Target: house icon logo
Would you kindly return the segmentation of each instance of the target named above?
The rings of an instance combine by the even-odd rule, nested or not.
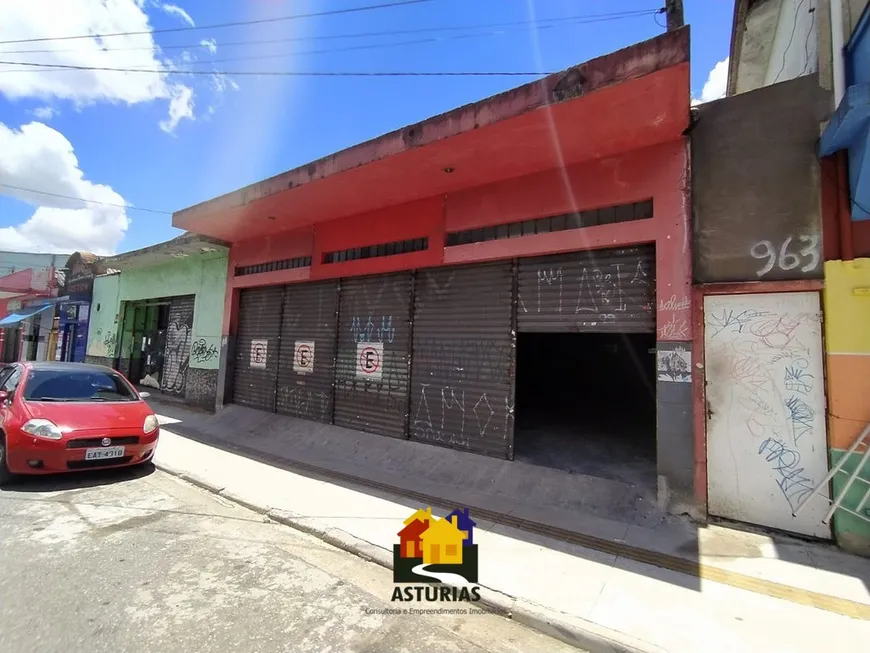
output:
[[[443,584],[442,588],[434,587],[424,592],[416,591],[416,600],[477,600],[478,587],[470,587],[478,582],[478,548],[474,541],[475,522],[470,517],[468,508],[457,509],[441,519],[433,516],[431,507],[416,511],[404,521],[403,526],[398,532],[399,543],[393,546],[394,583],[412,583]],[[396,598],[400,593],[398,587],[393,596],[393,600],[411,600],[415,592],[405,587],[404,598]]]

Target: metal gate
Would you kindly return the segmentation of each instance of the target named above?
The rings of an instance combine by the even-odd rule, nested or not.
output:
[[[655,331],[655,261],[653,245],[609,250],[591,251],[519,260],[518,272],[517,329],[523,332],[603,332],[622,333]]]
[[[335,376],[334,423],[341,426],[396,437],[405,437],[408,411],[408,388],[412,273],[401,273],[343,280],[340,295],[338,342]]]
[[[418,271],[416,279],[411,387],[410,438],[417,440],[507,458],[513,457],[513,379],[515,344],[512,332],[513,294],[513,264],[507,263]]]
[[[189,366],[189,359],[192,337],[195,295],[170,297],[167,328],[163,336],[164,341],[161,380],[161,392],[177,395],[184,395],[186,387],[186,377]]]
[[[827,456],[821,316],[819,293],[803,292],[717,296],[707,296],[704,300],[707,439],[708,501],[711,514],[812,536],[830,538],[830,530],[822,521],[829,507],[823,502],[811,502],[795,517],[793,513],[803,498],[809,495],[827,474]]]
[[[235,403],[257,408],[274,411],[279,352],[279,343],[284,290],[282,286],[244,289],[240,292],[233,389],[233,399]]]
[[[333,390],[336,344],[336,331],[338,307],[338,284],[334,282],[288,285],[284,291],[278,369],[276,408],[277,412],[305,419],[327,423],[332,423]]]

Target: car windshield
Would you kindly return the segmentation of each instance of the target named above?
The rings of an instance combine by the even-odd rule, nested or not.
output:
[[[138,397],[122,377],[112,372],[50,369],[42,370],[36,369],[29,374],[23,395],[25,401],[77,402],[104,402],[137,401]]]

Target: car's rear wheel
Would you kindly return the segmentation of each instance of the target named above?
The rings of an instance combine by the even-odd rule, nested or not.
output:
[[[0,487],[2,487],[9,483],[12,479],[13,475],[10,473],[7,462],[5,436],[0,432]]]

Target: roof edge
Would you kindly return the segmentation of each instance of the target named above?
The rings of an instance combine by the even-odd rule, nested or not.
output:
[[[616,84],[633,80],[689,61],[689,25],[601,56],[540,79],[473,103],[467,104],[352,146],[264,180],[175,212],[172,217],[173,225],[182,229],[185,220],[239,207],[292,188],[374,162],[383,158],[512,118],[550,104],[573,100]]]
[[[122,263],[146,255],[159,252],[174,246],[201,243],[206,246],[218,247],[229,250],[229,244],[218,239],[193,233],[185,233],[173,239],[135,250],[133,250],[109,257],[103,257],[100,260],[104,268],[111,268],[113,263]]]
[[[729,96],[736,94],[737,74],[737,70],[742,48],[742,44],[743,40],[742,35],[745,28],[745,22],[748,9],[749,0],[735,0],[732,25],[728,72],[726,91],[726,95]]]

